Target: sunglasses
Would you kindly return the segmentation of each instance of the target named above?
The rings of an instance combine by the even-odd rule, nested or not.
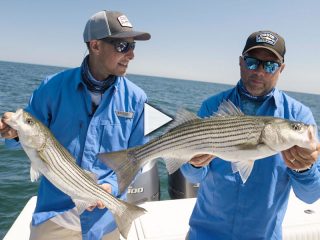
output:
[[[281,65],[281,63],[274,61],[264,61],[257,59],[253,57],[248,56],[244,56],[243,58],[246,64],[247,68],[247,69],[252,70],[257,70],[260,64],[262,64],[264,71],[268,73],[273,74],[278,70]]]
[[[107,38],[105,38],[100,40],[104,40],[103,41],[110,44],[114,46],[116,51],[120,53],[127,53],[130,49],[134,50],[135,48],[135,43],[137,42],[130,42],[118,40],[109,39]]]

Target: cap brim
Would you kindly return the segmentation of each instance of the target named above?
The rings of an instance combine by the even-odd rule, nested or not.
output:
[[[283,57],[277,52],[273,49],[265,46],[255,46],[253,47],[252,47],[248,49],[244,52],[243,53],[243,54],[247,53],[252,50],[255,49],[261,48],[266,49],[270,51],[274,54],[275,54],[275,55],[279,60],[283,62]]]
[[[148,33],[144,32],[130,31],[126,31],[128,32],[123,32],[111,35],[112,36],[107,36],[107,38],[133,38],[135,40],[149,40],[151,37],[152,36]]]

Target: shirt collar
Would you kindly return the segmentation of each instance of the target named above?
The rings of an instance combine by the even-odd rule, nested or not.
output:
[[[74,85],[74,89],[77,91],[87,87],[86,86],[83,82],[82,79],[81,67],[80,67],[76,68],[76,69]],[[109,87],[111,88],[115,88],[115,90],[118,90],[120,86],[121,79],[125,77],[120,76],[116,76],[116,78],[114,84]]]
[[[274,104],[277,109],[282,103],[281,97],[280,90],[276,88],[275,87],[272,91],[265,96],[266,97],[264,101],[269,101]],[[243,84],[241,78],[238,82],[236,87],[237,91],[236,91],[239,97],[240,97],[240,89]]]
[[[85,85],[82,81],[81,67],[77,67],[79,68],[76,68],[76,74],[75,72],[76,77],[73,79],[75,79],[74,82],[74,88],[76,91],[79,90],[83,89],[83,88]]]
[[[278,108],[283,104],[282,101],[282,97],[281,97],[282,95],[280,94],[280,90],[276,88],[275,89],[275,90],[273,94],[273,97],[276,108]]]

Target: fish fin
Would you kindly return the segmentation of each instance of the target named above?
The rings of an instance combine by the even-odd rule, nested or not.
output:
[[[34,167],[31,163],[30,170],[30,176],[31,182],[34,182],[38,180],[42,174],[41,173],[41,172],[34,168]]]
[[[165,132],[169,132],[172,129],[176,127],[181,126],[181,125],[189,122],[192,121],[200,119],[197,115],[185,109],[182,108],[178,110],[174,119],[168,126]]]
[[[186,161],[187,158],[167,158],[163,157],[162,159],[164,160],[168,173],[171,174],[178,170]]]
[[[85,173],[92,179],[96,182],[98,181],[98,178],[96,174],[87,170],[84,170]]]
[[[229,116],[242,116],[245,114],[229,100],[223,100],[223,102],[219,105],[217,113],[216,111],[213,116],[215,117],[218,116],[222,117]]]
[[[96,204],[95,202],[91,203],[88,202],[83,200],[77,199],[72,199],[76,207],[78,214],[81,215],[87,208]]]
[[[134,179],[134,178],[142,167],[136,159],[134,153],[134,148],[129,149],[115,152],[106,153],[102,153],[98,154],[98,156],[99,160],[105,164],[110,168],[116,173],[119,191],[119,193],[123,193],[128,187]]]
[[[44,151],[43,150],[39,150],[38,153],[39,156],[43,163],[48,164],[49,163],[46,159],[44,153]]]
[[[249,161],[244,161],[232,162],[231,164],[233,173],[239,172],[241,178],[243,183],[245,183],[249,177],[252,171],[254,164],[254,160],[247,160]]]
[[[116,214],[118,213],[113,212],[120,234],[126,239],[127,239],[130,229],[134,220],[147,212],[145,209],[140,207],[123,201],[119,199],[118,199],[123,205],[124,209],[121,211],[121,215]]]

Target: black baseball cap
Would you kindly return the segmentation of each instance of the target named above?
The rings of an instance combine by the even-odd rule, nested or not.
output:
[[[261,48],[267,49],[268,50],[275,54],[283,63],[284,59],[284,56],[286,52],[285,42],[283,38],[278,34],[274,32],[270,31],[259,31],[252,33],[248,38],[245,46],[242,53],[243,55],[254,49]]]
[[[98,12],[91,17],[87,22],[83,34],[84,42],[89,42],[92,40],[96,40],[106,38],[133,38],[136,40],[148,40],[152,37],[149,33],[145,32],[134,31],[132,25],[128,19],[123,13],[115,11],[110,11],[105,10]]]

